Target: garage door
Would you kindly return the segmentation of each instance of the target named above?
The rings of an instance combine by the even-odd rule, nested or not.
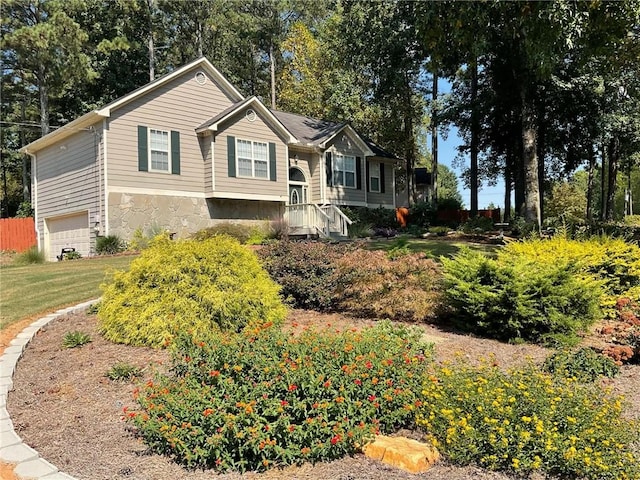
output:
[[[47,253],[50,261],[55,261],[57,255],[60,255],[62,248],[75,248],[83,257],[89,255],[90,251],[90,238],[88,218],[88,213],[84,212],[76,215],[61,217],[57,217],[46,219],[48,235],[48,246]]]

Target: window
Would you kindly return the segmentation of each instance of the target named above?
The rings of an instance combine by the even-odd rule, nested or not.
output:
[[[243,177],[251,177],[269,179],[269,160],[268,147],[267,143],[244,140],[237,139],[237,168],[238,176]]]
[[[151,129],[149,130],[150,138],[150,150],[151,170],[156,171],[169,172],[169,132]]]
[[[355,157],[351,156],[335,155],[335,159],[333,167],[333,184],[336,186],[343,186],[352,188],[356,188],[356,161]]]
[[[380,163],[371,163],[369,167],[369,171],[370,191],[373,192],[380,192]]]

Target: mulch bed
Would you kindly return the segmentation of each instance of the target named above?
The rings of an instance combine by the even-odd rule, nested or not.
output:
[[[403,479],[461,480],[465,479],[508,480],[516,477],[471,467],[454,467],[442,462],[427,472],[419,475],[412,475],[358,455],[336,461],[274,470],[260,474],[253,473],[217,475],[208,471],[187,471],[167,458],[148,452],[144,444],[133,435],[121,418],[123,406],[133,406],[133,383],[112,382],[104,375],[117,361],[124,361],[145,369],[145,374],[150,375],[153,368],[162,368],[170,362],[168,352],[114,344],[106,341],[97,332],[95,315],[74,314],[62,317],[49,324],[32,341],[18,365],[14,379],[14,389],[8,397],[8,408],[17,433],[46,459],[63,471],[79,479],[170,479],[201,480],[215,478],[222,480],[245,478],[272,480],[277,479],[395,480]],[[529,360],[540,364],[550,351],[536,345],[511,345],[447,331],[428,325],[421,325],[425,338],[435,341],[437,361],[450,361],[463,357],[473,362],[492,354],[492,360],[504,367],[519,365]],[[348,318],[341,315],[294,310],[289,317],[289,327],[296,328],[312,325],[343,329],[373,324],[368,320]],[[616,393],[623,393],[634,402],[628,414],[640,416],[640,366],[624,366],[621,376],[609,382]],[[90,334],[93,341],[81,348],[61,349],[64,334],[79,329]]]

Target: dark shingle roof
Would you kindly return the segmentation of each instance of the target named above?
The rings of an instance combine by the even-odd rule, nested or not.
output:
[[[345,124],[316,119],[301,115],[275,110],[271,110],[274,116],[303,144],[314,146],[319,145],[334,135],[345,126]]]
[[[332,137],[347,125],[346,123],[340,123],[329,121],[316,119],[302,115],[275,110],[271,110],[274,115],[301,143],[311,146],[316,146],[321,144]],[[376,144],[370,139],[362,135],[358,134],[376,156],[397,159],[396,156],[388,152]]]

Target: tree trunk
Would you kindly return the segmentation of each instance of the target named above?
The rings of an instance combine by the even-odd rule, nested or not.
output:
[[[30,187],[30,179],[29,179],[27,162],[30,162],[30,157],[27,155],[23,155],[22,168],[22,194],[24,202],[31,202]],[[21,105],[21,121],[23,124],[26,120],[26,98],[23,98]],[[21,146],[24,147],[26,144],[26,140],[25,135],[24,126],[20,127]],[[6,195],[6,189],[5,192]]]
[[[203,28],[202,23],[198,20],[196,31],[196,36],[197,52],[198,58],[204,57],[203,56]]]
[[[155,51],[153,35],[153,4],[154,0],[147,0],[149,18],[148,43],[149,69],[149,78],[152,82],[155,78]]]
[[[588,179],[587,182],[587,194],[586,217],[588,222],[591,223],[593,220],[593,203],[592,199],[593,195],[593,190],[595,163],[596,162],[594,149],[590,147],[589,154]]]
[[[274,49],[273,44],[270,44],[269,51],[270,71],[271,93],[271,106],[274,110],[276,107],[276,81],[275,64],[275,60]]]
[[[40,117],[41,131],[43,136],[49,133],[50,129],[49,120],[49,108],[48,89],[46,84],[44,70],[44,65],[41,68],[41,74],[38,79],[39,86],[38,84],[40,107]]]
[[[474,56],[470,65],[471,73],[471,131],[470,154],[470,217],[473,218],[478,215],[478,191],[479,187],[478,180],[478,147],[479,125],[477,101],[478,79],[478,70],[477,57]]]
[[[536,124],[533,110],[529,104],[524,93],[521,93],[522,103],[522,139],[523,143],[522,156],[522,165],[524,173],[524,217],[526,221],[536,223],[539,229],[541,223],[540,200],[538,170]]]
[[[438,77],[437,68],[434,68],[432,84],[432,116],[431,120],[432,152],[432,202],[434,206],[437,206],[438,201],[437,182],[438,153],[438,120],[437,116],[438,114],[437,110],[438,88]]]
[[[504,177],[505,186],[504,209],[503,222],[509,223],[511,219],[511,195],[512,187],[511,176],[509,168],[505,168]]]
[[[617,177],[619,158],[619,139],[615,137],[610,140],[608,153],[609,161],[606,210],[605,220],[609,221],[614,219],[614,205]]]
[[[544,99],[540,99],[537,106],[536,129],[536,147],[537,163],[538,185],[538,191],[540,218],[539,226],[542,224],[542,216],[544,213],[544,192],[545,170],[545,159],[546,137],[546,127],[544,119],[544,112],[545,110]]]
[[[601,147],[601,167],[600,190],[600,220],[603,221],[605,220],[605,215],[607,207],[606,194],[606,150],[605,145],[603,140]]]

